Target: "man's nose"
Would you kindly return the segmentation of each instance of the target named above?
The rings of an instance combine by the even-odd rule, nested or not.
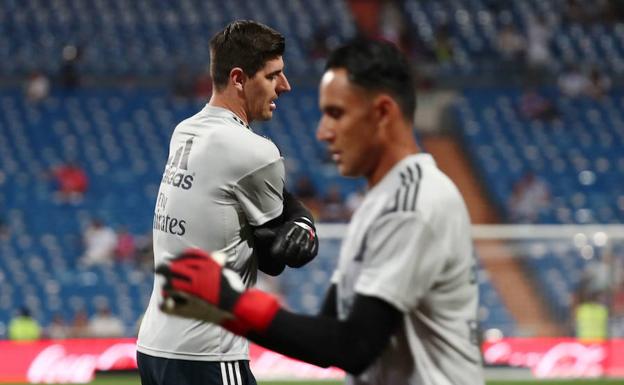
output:
[[[291,89],[291,87],[287,78],[284,74],[281,74],[280,79],[281,80],[278,86],[279,88],[279,92],[289,92]]]
[[[319,122],[316,132],[316,136],[317,140],[322,141],[330,141],[333,136],[333,131],[328,128],[324,118],[323,116]]]

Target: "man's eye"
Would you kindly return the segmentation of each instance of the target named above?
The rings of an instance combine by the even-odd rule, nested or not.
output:
[[[327,115],[335,119],[337,119],[342,116],[343,111],[337,108],[327,108],[325,112]]]

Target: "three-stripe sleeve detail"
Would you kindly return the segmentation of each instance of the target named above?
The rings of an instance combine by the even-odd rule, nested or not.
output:
[[[415,211],[420,184],[422,177],[422,170],[419,164],[409,166],[403,171],[399,173],[401,181],[401,185],[396,191],[393,205],[389,211],[389,212],[408,211]]]
[[[420,182],[422,178],[422,170],[420,166],[421,165],[416,164],[417,176],[417,182],[415,185],[415,189],[414,196],[412,202],[411,211],[415,211],[416,209],[416,205],[420,184]]]

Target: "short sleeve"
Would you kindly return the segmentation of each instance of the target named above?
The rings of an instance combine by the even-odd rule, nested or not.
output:
[[[330,278],[330,283],[335,284],[339,284],[340,272],[337,268],[336,270],[334,270]]]
[[[376,297],[385,300],[403,312],[407,312],[414,308],[422,297],[434,283],[434,278],[438,276],[444,263],[444,258],[443,242],[429,228],[415,212],[401,212],[383,215],[370,228],[366,237],[366,245],[361,272],[355,286],[355,291],[360,294]]]
[[[282,157],[274,161],[263,166],[245,175],[234,184],[233,189],[235,196],[240,203],[248,221],[253,226],[259,226],[280,215],[283,209],[283,195],[285,170]]]

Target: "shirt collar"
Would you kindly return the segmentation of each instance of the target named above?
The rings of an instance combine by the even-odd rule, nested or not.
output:
[[[206,104],[203,110],[212,114],[223,117],[227,119],[230,119],[247,129],[251,131],[251,127],[233,112],[231,110],[224,108],[210,105]]]

